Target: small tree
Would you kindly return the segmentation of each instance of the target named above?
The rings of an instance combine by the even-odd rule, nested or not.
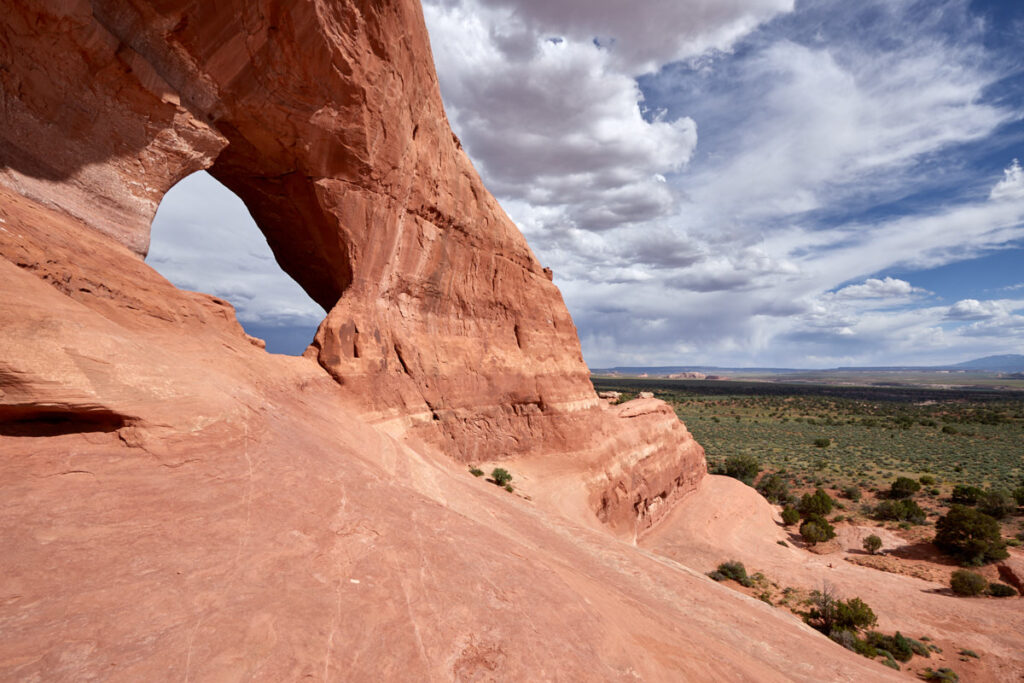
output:
[[[998,522],[993,518],[975,509],[954,503],[946,515],[938,520],[936,524],[937,532],[934,543],[944,551],[959,558],[964,562],[976,565],[1007,558],[1008,555]]]
[[[812,591],[808,602],[810,609],[804,616],[805,621],[814,628],[829,636],[841,631],[857,632],[875,625],[877,621],[876,616],[871,608],[859,598],[855,597],[847,601],[839,600],[834,587],[826,583],[821,590]]]
[[[982,595],[988,587],[988,581],[982,576],[974,572],[962,569],[953,572],[951,579],[951,587],[954,593],[961,596],[975,596]]]
[[[1018,506],[1024,506],[1024,485],[1014,488],[1013,495]]]
[[[880,520],[907,521],[913,524],[922,524],[926,518],[926,512],[919,506],[917,502],[911,499],[903,499],[901,500],[887,500],[883,501],[877,505],[874,511],[875,518]]]
[[[835,537],[835,531],[833,526],[821,516],[814,516],[805,520],[800,527],[800,533],[803,539],[811,545],[826,541]]]
[[[844,630],[857,631],[872,627],[878,622],[876,616],[871,608],[857,596],[847,601],[838,601],[836,604],[835,627]]]
[[[815,515],[823,517],[831,513],[833,508],[834,502],[823,489],[819,488],[812,494],[804,494],[801,499],[798,509],[801,515],[806,518]]]
[[[782,511],[781,516],[783,521],[786,526],[791,526],[800,520],[800,514],[796,509],[790,506],[786,506]]]
[[[917,481],[908,477],[899,477],[891,484],[890,491],[890,496],[895,499],[902,499],[911,497],[921,489],[921,484]]]
[[[499,486],[504,487],[510,483],[513,478],[512,474],[503,468],[494,468],[491,475],[495,484]]]
[[[777,504],[784,504],[788,502],[791,497],[787,480],[778,474],[770,474],[761,478],[756,487],[757,491],[770,502]]]
[[[847,485],[842,492],[842,496],[854,502],[860,501],[862,496],[860,489],[854,485]]]
[[[958,504],[972,506],[977,504],[980,498],[984,495],[984,491],[979,487],[961,484],[955,486],[952,492],[952,502]]]
[[[816,590],[811,592],[808,602],[810,609],[804,616],[804,620],[814,628],[828,635],[832,632],[836,619],[836,604],[838,600],[835,589],[832,585],[825,583],[820,591]]]
[[[751,455],[740,454],[731,456],[726,459],[722,473],[727,476],[735,478],[748,485],[752,485],[760,470],[760,465],[759,461],[756,457]]]
[[[876,554],[882,547],[882,541],[880,537],[872,534],[867,537],[863,540],[863,548],[872,555]]]
[[[1008,491],[1001,489],[991,489],[983,494],[978,501],[978,510],[996,519],[1002,519],[1014,513],[1017,507],[1017,502],[1013,495]]]

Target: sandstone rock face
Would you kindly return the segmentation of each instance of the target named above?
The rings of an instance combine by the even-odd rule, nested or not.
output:
[[[464,462],[605,449],[602,466],[625,461],[639,464],[638,480],[618,479],[626,494],[606,497],[634,510],[601,512],[622,520],[628,513],[643,521],[648,482],[695,481],[704,470],[702,451],[693,441],[673,441],[677,421],[667,411],[645,421],[651,431],[630,444],[615,438],[616,424],[592,390],[573,323],[551,278],[477,176],[445,119],[419,5],[412,1],[202,3],[193,1],[92,0],[60,4],[21,0],[10,5],[0,56],[11,67],[0,72],[5,108],[1,185],[111,237],[136,255],[146,253],[150,220],[163,193],[183,176],[204,167],[244,200],[283,268],[329,312],[308,352],[345,389],[353,409],[392,432],[431,444]],[[641,471],[671,461],[675,471]],[[84,275],[101,283],[103,270]]]
[[[1022,595],[1024,595],[1024,557],[1017,555],[1012,555],[1007,560],[1000,562],[997,566],[1000,579],[1013,587]]]

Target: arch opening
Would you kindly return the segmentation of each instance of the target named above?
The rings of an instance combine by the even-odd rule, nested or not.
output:
[[[146,262],[179,288],[209,293],[229,301],[235,308],[238,319],[247,333],[265,340],[267,352],[299,356],[312,341],[319,324],[326,315],[324,306],[316,301],[279,265],[267,237],[257,224],[241,197],[205,171],[198,171],[179,181],[162,199],[151,227],[151,240]]]

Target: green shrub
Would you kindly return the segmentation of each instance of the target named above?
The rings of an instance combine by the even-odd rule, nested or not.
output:
[[[1013,495],[1018,506],[1024,506],[1024,486],[1019,486],[1013,490]]]
[[[900,671],[900,666],[896,663],[891,654],[881,649],[878,653],[887,657],[881,663],[886,666],[895,670]]]
[[[861,497],[861,491],[857,486],[853,485],[847,485],[842,491],[842,496],[852,501],[856,502],[860,501]]]
[[[998,522],[994,518],[979,511],[959,504],[953,504],[945,516],[937,521],[935,543],[939,548],[967,563],[978,565],[1008,557]]]
[[[910,645],[912,650],[915,655],[930,658],[930,651],[928,646],[923,642],[908,637],[906,639]]]
[[[904,637],[897,631],[892,637],[878,632],[872,632],[868,633],[867,639],[870,644],[878,650],[888,652],[893,658],[902,662],[908,662],[913,656],[913,649],[908,639]]]
[[[514,492],[514,487],[510,484],[505,484],[504,489],[508,492]]]
[[[958,683],[959,678],[955,671],[945,667],[934,670],[928,667],[921,672],[921,679],[928,681],[937,681],[947,683]]]
[[[816,516],[824,517],[832,512],[834,502],[823,489],[817,488],[814,494],[809,494],[805,493],[802,497],[798,507],[799,512],[803,517]]]
[[[1002,519],[1012,514],[1016,511],[1017,505],[1016,499],[1009,491],[1002,489],[992,489],[984,493],[978,500],[978,509],[982,512],[996,519]]]
[[[859,631],[874,626],[877,622],[876,616],[871,608],[859,598],[855,597],[847,601],[836,601],[836,608],[835,627],[842,630]]]
[[[756,487],[757,491],[769,501],[776,504],[785,504],[790,500],[791,496],[789,489],[788,481],[778,474],[771,474],[761,478]]]
[[[814,515],[807,518],[801,525],[799,531],[802,538],[811,545],[826,541],[835,537],[835,531],[833,526],[826,520],[822,517]]]
[[[733,580],[746,587],[752,587],[755,583],[748,575],[744,565],[738,561],[731,561],[721,563],[716,570],[708,573],[709,577],[716,581]]]
[[[863,540],[863,548],[868,552],[873,555],[882,547],[882,541],[880,537],[876,535],[870,535]]]
[[[470,474],[471,474],[476,477],[479,477],[484,475],[484,471],[478,468],[473,468],[469,469]]]
[[[783,521],[786,526],[790,526],[797,523],[800,519],[800,514],[795,508],[788,506],[782,510],[781,516]]]
[[[876,616],[871,608],[859,598],[855,597],[845,601],[837,599],[833,588],[827,584],[822,590],[814,590],[807,601],[811,609],[803,615],[807,624],[829,636],[837,635],[843,645],[853,650],[856,632],[873,626],[877,621]],[[840,635],[844,632],[850,636]]]
[[[737,479],[748,485],[752,485],[760,470],[760,462],[756,457],[751,455],[740,454],[731,456],[727,458],[720,473]]]
[[[492,470],[491,476],[495,484],[503,487],[509,484],[513,477],[505,468],[496,468]]]
[[[863,656],[871,658],[878,657],[878,650],[868,643],[867,639],[857,639],[854,643],[854,651]]]
[[[905,521],[914,524],[922,524],[926,518],[926,513],[914,500],[908,499],[900,500],[885,500],[878,504],[873,512],[874,517],[879,520],[898,521]]]
[[[911,497],[921,489],[921,483],[908,477],[899,477],[891,484],[890,491],[890,497],[897,499],[902,499]]]
[[[975,651],[968,649],[961,649],[958,654],[965,657],[969,657],[973,658],[980,659],[980,657]]]
[[[988,581],[982,576],[974,572],[960,569],[953,572],[951,579],[951,587],[954,593],[961,596],[977,596],[983,594],[988,587]]]
[[[931,486],[935,484],[936,480],[934,476],[930,475],[921,475],[918,480],[922,486]]]
[[[988,594],[994,597],[1012,597],[1017,595],[1017,591],[1009,585],[997,582],[992,582],[988,588]]]
[[[818,438],[813,441],[813,445],[819,448],[828,448],[831,444],[831,439],[827,438]]]
[[[955,486],[952,492],[952,503],[970,506],[976,505],[981,497],[984,495],[984,491],[979,487],[961,484]]]

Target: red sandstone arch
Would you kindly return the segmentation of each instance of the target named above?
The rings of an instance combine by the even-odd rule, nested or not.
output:
[[[703,455],[668,409],[611,415],[593,392],[572,321],[559,293],[512,222],[484,187],[445,118],[420,7],[415,0],[261,0],[217,3],[200,0],[97,0],[66,3],[18,0],[5,6],[7,29],[0,44],[0,77],[7,125],[0,127],[0,184],[111,237],[140,256],[146,253],[150,222],[165,191],[188,174],[205,167],[245,202],[284,270],[329,312],[314,340],[315,360],[341,385],[364,418],[435,445],[464,462],[527,457],[573,457],[595,474],[590,497],[608,523],[629,533],[652,522],[652,502],[693,487],[704,470]]]

